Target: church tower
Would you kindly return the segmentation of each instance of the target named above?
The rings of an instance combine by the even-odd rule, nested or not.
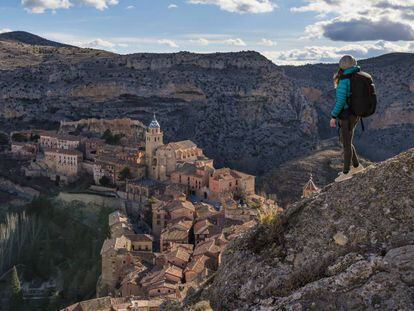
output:
[[[163,145],[163,133],[157,120],[156,120],[155,113],[153,119],[147,129],[145,137],[146,141],[146,145],[145,149],[147,169],[148,173],[148,177],[155,179],[157,178],[157,170],[156,151],[159,147]]]

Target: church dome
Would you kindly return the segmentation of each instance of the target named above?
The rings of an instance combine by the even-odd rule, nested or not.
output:
[[[160,125],[156,119],[155,114],[154,115],[153,120],[151,122],[149,126],[150,129],[153,129],[160,128]]]

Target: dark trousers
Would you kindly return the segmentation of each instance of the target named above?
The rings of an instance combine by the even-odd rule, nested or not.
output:
[[[357,124],[360,118],[351,114],[345,118],[340,119],[340,135],[343,146],[344,156],[344,161],[343,172],[346,173],[350,171],[351,160],[354,167],[359,167],[359,162],[358,158],[353,142],[354,131]]]

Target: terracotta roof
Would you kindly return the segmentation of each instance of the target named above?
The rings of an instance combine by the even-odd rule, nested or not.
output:
[[[173,142],[172,142],[161,147],[159,148],[165,149],[169,147],[174,150],[176,151],[179,150],[184,150],[188,149],[197,148],[197,145],[193,142],[190,140],[183,140],[185,141]]]
[[[70,150],[66,149],[62,149],[48,148],[44,148],[44,153],[53,153],[67,155],[72,155],[81,156],[83,155],[80,151],[71,149]]]
[[[103,244],[101,250],[101,255],[106,252],[110,250],[115,250],[124,249],[126,245],[127,241],[126,237],[124,236],[120,236],[122,237],[119,237],[111,239],[106,239]]]
[[[195,273],[200,273],[204,270],[206,261],[210,258],[204,255],[197,255],[199,256],[194,256],[187,266],[184,272],[186,272],[190,270],[197,272]]]
[[[215,254],[220,252],[220,248],[216,245],[214,239],[211,239],[211,238],[201,242],[195,247],[194,251],[193,256],[202,255],[204,255],[208,253]]]
[[[129,220],[127,216],[119,211],[119,210],[116,211],[109,214],[108,219],[109,226],[111,226],[117,223],[122,222],[129,223]]]
[[[169,259],[173,258],[177,258],[182,260],[188,262],[191,255],[191,252],[183,248],[178,248],[174,250],[172,250],[166,254],[166,257]]]
[[[151,235],[147,234],[131,234],[126,236],[129,240],[136,242],[152,242],[154,238]]]
[[[167,228],[162,231],[161,236],[163,240],[172,241],[182,241],[188,239],[188,232],[186,231],[174,228]]]
[[[168,203],[167,202],[166,208],[170,210],[171,211],[182,209],[184,208],[189,210],[191,211],[195,211],[195,207],[194,206],[191,202],[186,200],[186,201],[175,200]]]
[[[170,251],[173,251],[177,249],[181,248],[190,253],[192,253],[194,248],[194,245],[192,244],[173,243],[171,245]]]
[[[194,226],[194,233],[197,234],[208,234],[208,229],[213,225],[208,219],[204,219],[204,220],[197,221]]]

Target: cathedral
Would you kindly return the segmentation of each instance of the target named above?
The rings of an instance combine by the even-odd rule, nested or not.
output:
[[[163,133],[159,124],[154,114],[154,117],[147,129],[145,137],[145,145],[147,172],[149,178],[157,180],[164,181],[170,178],[172,172],[176,170],[178,164],[187,163],[193,163],[201,161],[212,166],[212,161],[204,156],[202,149],[198,148],[196,144],[189,140],[167,143],[169,144],[164,144],[163,139]]]

